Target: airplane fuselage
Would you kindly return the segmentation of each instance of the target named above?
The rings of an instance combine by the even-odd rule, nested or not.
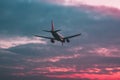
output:
[[[61,34],[57,32],[52,32],[52,34],[56,41],[57,40],[63,42],[64,40],[63,41],[63,36],[61,36]]]

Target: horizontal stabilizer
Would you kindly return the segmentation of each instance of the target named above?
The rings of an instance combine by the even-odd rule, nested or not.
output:
[[[46,32],[52,32],[47,30],[46,30],[42,30]]]
[[[72,35],[73,36],[68,36],[63,39],[66,39],[76,37],[82,35],[81,32],[80,34]]]
[[[48,32],[58,32],[62,30],[57,30],[51,31],[47,30],[43,30],[43,31]]]
[[[44,38],[49,39],[53,39],[55,38],[49,37],[42,36],[36,35],[33,36]]]
[[[62,30],[56,30],[53,32],[58,32]]]

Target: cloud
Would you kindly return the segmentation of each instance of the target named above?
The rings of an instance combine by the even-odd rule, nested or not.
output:
[[[34,78],[34,76],[38,77],[39,75],[43,75],[45,77],[52,78],[57,79],[55,78],[62,79],[67,78],[68,80],[73,79],[83,79],[84,80],[84,78],[93,79],[93,78],[89,76],[95,76],[94,78],[102,79],[106,79],[108,77],[115,79],[113,78],[118,78],[119,73],[119,57],[105,56],[94,55],[90,55],[91,53],[86,49],[78,47],[79,48],[70,48],[73,50],[68,50],[70,49],[66,47],[64,50],[59,48],[61,47],[59,45],[57,50],[57,45],[56,48],[57,51],[55,53],[54,48],[56,46],[51,46],[49,43],[49,46],[37,45],[30,45],[26,44],[28,45],[20,45],[9,49],[3,51],[2,49],[0,52],[1,54],[0,62],[1,64],[0,69],[5,70],[6,70],[5,74],[11,75],[14,76],[20,76],[24,78],[25,77],[33,76],[32,78]],[[74,53],[74,49],[75,51],[77,49],[78,51]],[[92,52],[93,54],[97,54],[96,52]],[[113,75],[117,75],[113,77],[110,76]],[[4,53],[4,57],[3,55],[1,52],[2,52]],[[10,53],[15,53],[15,55],[14,55]],[[58,54],[58,52],[60,53],[62,54]],[[29,48],[28,49],[28,50],[25,49]],[[49,51],[50,49],[51,51],[51,52]],[[41,79],[40,76],[39,79]],[[18,49],[21,48],[20,50]],[[39,51],[36,50],[38,49]],[[5,52],[5,51],[6,51],[6,55]],[[80,56],[83,55],[85,56]],[[6,57],[8,58],[3,58]],[[12,58],[15,57],[17,58]],[[30,53],[31,51],[32,53]],[[32,56],[30,55],[32,54]],[[44,57],[43,55],[44,53]],[[94,51],[94,48],[93,49]],[[62,50],[64,51],[61,51]],[[27,51],[29,52],[26,52]],[[44,52],[41,52],[42,51]],[[62,53],[63,52],[65,53]]]
[[[104,15],[109,15],[117,18],[120,17],[119,13],[120,15],[120,8],[119,3],[120,1],[118,0],[110,0],[112,1],[106,0],[105,1],[101,0],[103,1],[99,0],[94,1],[92,0],[56,0],[58,1],[54,0],[46,0],[49,2],[61,5],[66,6],[70,6],[82,8],[87,8],[91,10],[96,12],[96,11]]]
[[[15,36],[17,37],[4,38],[0,39],[0,48],[9,48],[21,45],[34,43],[35,45],[35,43],[42,44],[46,44],[46,42],[41,40],[38,38],[33,37],[31,38],[27,37],[23,37]]]
[[[105,0],[100,1],[102,0],[95,0],[97,1],[91,0],[48,0],[46,1],[50,1],[54,3],[62,4],[66,6],[78,6],[82,4],[85,4],[95,6],[105,6],[112,7],[120,9],[119,0],[110,0],[112,1],[107,0],[103,1]]]
[[[25,61],[37,63],[42,62],[49,62],[54,63],[58,62],[62,60],[69,59],[76,58],[80,57],[80,54],[77,54],[65,55],[62,54],[62,55],[50,57],[43,58],[39,59],[41,58],[30,58],[29,60],[29,58]]]
[[[107,57],[111,56],[115,57],[119,57],[119,54],[120,50],[117,48],[106,48],[102,47],[104,48],[93,48],[95,49],[88,51],[91,53],[95,53],[102,56],[109,56]]]
[[[120,57],[119,53],[120,45],[119,47],[120,40],[119,36],[120,32],[120,22],[119,18],[114,18],[109,16],[103,13],[112,14],[119,14],[119,10],[118,7],[109,7],[107,3],[102,6],[90,5],[90,2],[88,1],[89,4],[84,4],[80,5],[76,0],[66,0],[66,6],[63,6],[50,4],[51,0],[31,0],[10,0],[12,1],[6,0],[8,1],[0,1],[2,11],[0,14],[0,52],[0,78],[4,80],[61,80],[77,80],[102,79],[106,79],[110,78],[114,80],[115,79],[119,79],[120,63]],[[50,22],[53,18],[55,25],[55,29],[61,29],[64,36],[67,36],[78,33],[82,33],[82,36],[78,37],[74,39],[70,39],[71,43],[65,43],[62,47],[61,43],[57,42],[57,40],[55,44],[46,41],[46,39],[42,40],[41,38],[36,38],[31,35],[36,34],[46,36],[52,36],[47,33],[40,31],[42,30],[49,30],[51,25]],[[65,1],[59,0],[52,0],[56,2],[60,1],[62,3]],[[49,2],[45,3],[44,1],[49,1]],[[76,4],[77,5],[73,5],[73,3]],[[100,2],[103,4],[103,1]],[[95,3],[96,5],[96,0]]]
[[[120,15],[119,16],[120,12],[120,9],[112,7],[102,6],[97,6],[85,5],[80,6],[83,7],[87,9],[89,9],[89,11],[91,11],[96,12],[101,14],[99,15],[106,16],[110,16],[114,18],[119,19]]]
[[[87,80],[92,79],[92,80],[97,79],[101,80],[104,79],[108,79],[109,76],[109,79],[113,80],[116,79],[114,78],[119,79],[119,75],[120,73],[116,73],[114,74],[112,75],[114,76],[103,74],[105,75],[94,74],[88,75],[90,74],[75,74],[61,75],[48,75],[48,77],[52,77],[61,78],[68,78],[75,79],[79,79],[83,78],[84,79],[89,79]]]

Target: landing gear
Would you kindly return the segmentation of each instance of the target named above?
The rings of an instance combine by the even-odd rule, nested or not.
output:
[[[54,39],[51,39],[51,42],[54,43],[55,43]]]

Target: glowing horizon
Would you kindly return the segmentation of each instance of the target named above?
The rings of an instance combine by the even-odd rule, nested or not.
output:
[[[55,1],[57,0],[51,0],[51,2],[64,5],[67,6],[75,6],[84,5],[97,6],[102,6],[111,7],[115,8],[120,9],[120,3],[119,5],[120,1],[118,0],[110,0],[112,1],[108,0],[61,0]]]

